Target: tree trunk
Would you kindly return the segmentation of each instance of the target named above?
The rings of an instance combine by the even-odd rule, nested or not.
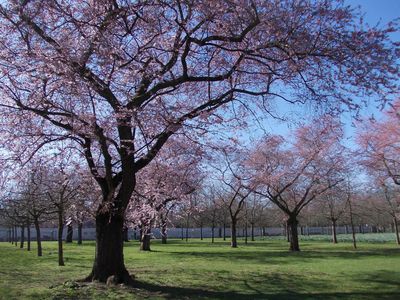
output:
[[[236,220],[232,220],[231,225],[231,247],[233,248],[237,248],[237,239],[236,224]]]
[[[124,264],[123,247],[123,231],[124,219],[122,214],[114,213],[111,216],[109,211],[102,211],[101,206],[96,215],[96,246],[94,263],[91,274],[85,279],[89,281],[94,281],[96,280],[104,283],[109,280],[113,283],[121,283],[130,284],[134,281],[126,269]]]
[[[14,244],[15,240],[15,235],[14,226],[12,226],[11,229],[11,243]]]
[[[68,224],[67,227],[66,242],[67,243],[72,243],[73,239],[73,228],[72,224]]]
[[[211,236],[212,240],[211,242],[214,243],[214,232],[215,226],[216,225],[212,224],[212,233],[211,231],[212,237]]]
[[[31,251],[31,235],[30,224],[27,224],[27,251]]]
[[[21,226],[21,230],[20,245],[21,250],[24,246],[25,234],[25,226]]]
[[[35,222],[34,223],[36,232],[37,249],[37,254],[40,258],[42,255],[42,250],[41,239],[41,235],[39,223],[37,219],[33,221]]]
[[[288,222],[286,222],[285,226],[285,230],[287,241],[288,242],[290,242],[291,238],[290,233],[290,228]]]
[[[200,228],[200,239],[203,240],[203,227],[201,223]]]
[[[78,224],[78,237],[77,244],[81,245],[82,243],[82,230],[83,224],[84,223],[80,222]]]
[[[59,211],[58,214],[58,255],[58,265],[60,266],[64,266],[63,251],[63,241],[62,237],[64,225],[63,211]]]
[[[399,234],[398,221],[396,217],[392,218],[394,219],[394,226],[396,237],[396,241],[399,246],[400,244],[400,238]]]
[[[129,227],[125,226],[123,228],[123,241],[125,242],[129,242],[128,232],[128,228]]]
[[[349,209],[350,221],[352,233],[353,248],[356,249],[357,249],[356,240],[355,227],[353,217],[353,215],[351,202],[350,200],[348,201],[349,205]]]
[[[11,228],[8,228],[8,242],[11,243],[12,243],[12,237]]]
[[[246,221],[245,226],[245,233],[244,231],[245,235],[244,233],[245,237],[245,245],[249,244],[248,243],[248,226]]]
[[[298,225],[297,216],[293,215],[294,216],[290,216],[287,221],[287,226],[288,230],[290,233],[290,251],[300,251],[298,237]]]
[[[335,245],[336,244],[338,243],[337,239],[336,224],[336,219],[331,219],[332,225],[332,241]]]
[[[14,226],[14,237],[15,239],[14,240],[16,248],[18,245],[18,230],[17,226]]]
[[[167,223],[165,222],[163,222],[161,228],[162,244],[167,244]]]
[[[254,227],[254,223],[251,223],[251,241],[255,241]]]
[[[223,239],[225,242],[226,238],[226,225],[224,222],[223,227]]]
[[[189,234],[189,229],[187,225],[186,227],[186,233],[185,238],[186,242],[188,242]]]
[[[146,228],[143,228],[142,231],[142,237],[140,245],[140,250],[143,251],[151,251],[150,246],[151,234],[151,230]]]
[[[220,226],[218,229],[218,237],[221,238],[222,238],[222,229]]]

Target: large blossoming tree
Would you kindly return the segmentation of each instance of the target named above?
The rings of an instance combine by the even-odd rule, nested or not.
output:
[[[386,29],[368,28],[359,23],[357,12],[336,1],[253,0],[147,1],[113,0],[64,1],[8,0],[0,3],[0,74],[2,141],[5,146],[27,159],[39,149],[49,149],[49,143],[73,142],[101,189],[103,198],[96,212],[96,254],[92,271],[88,279],[105,282],[111,275],[115,282],[130,282],[131,278],[124,264],[122,231],[125,211],[135,188],[137,173],[149,164],[172,135],[186,127],[203,129],[224,117],[216,115],[217,108],[231,108],[226,103],[241,103],[247,107],[258,104],[262,107],[275,97],[290,101],[326,103],[337,110],[343,102],[353,109],[356,105],[349,97],[349,92],[360,95],[391,92],[398,75],[395,47],[388,39],[388,33],[396,29],[391,25]]]

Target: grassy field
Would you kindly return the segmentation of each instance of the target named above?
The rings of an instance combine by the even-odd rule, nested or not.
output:
[[[125,255],[126,264],[130,272],[136,275],[137,284],[136,288],[117,287],[109,288],[101,284],[85,284],[74,281],[89,274],[94,252],[94,244],[87,242],[82,246],[74,244],[65,246],[65,267],[57,267],[56,242],[44,242],[44,256],[40,258],[36,257],[35,249],[30,253],[7,243],[0,243],[0,299],[7,299],[400,299],[400,248],[392,242],[370,243],[360,241],[358,250],[354,251],[349,242],[333,245],[326,241],[316,241],[309,238],[301,242],[302,253],[291,253],[287,251],[287,243],[282,239],[268,239],[251,242],[246,246],[242,244],[236,249],[231,249],[226,241],[218,240],[212,245],[209,240],[192,240],[187,243],[179,240],[172,240],[166,245],[162,245],[156,241],[152,241],[152,252],[138,252],[138,242],[126,242]]]

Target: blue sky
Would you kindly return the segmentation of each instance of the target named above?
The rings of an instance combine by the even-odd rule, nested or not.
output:
[[[373,26],[377,25],[384,26],[389,22],[397,18],[400,18],[400,0],[345,0],[345,4],[355,7],[359,6],[364,16],[364,20],[368,25]],[[275,109],[280,114],[288,117],[300,113],[300,118],[304,117],[304,121],[315,115],[314,108],[310,105],[294,106],[280,102],[275,105]],[[270,118],[263,123],[263,126],[268,133],[287,135],[290,131],[293,124],[289,122],[280,122],[272,118]],[[351,148],[355,147],[354,137],[355,133],[355,129],[352,125],[354,120],[350,114],[343,114],[342,120],[345,124],[345,132],[347,140],[346,144]],[[365,117],[373,116],[379,119],[381,116],[381,112],[374,106],[376,105],[372,102],[377,99],[370,99],[372,104],[362,109],[361,115]],[[400,41],[400,32],[391,33],[392,40],[396,41]],[[259,137],[260,132],[254,131],[249,136],[255,138]]]

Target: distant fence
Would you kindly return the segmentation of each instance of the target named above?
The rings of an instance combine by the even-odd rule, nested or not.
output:
[[[186,238],[186,230],[188,238],[212,238],[212,228],[208,227],[201,228],[172,228],[168,229],[167,234],[169,238]],[[285,231],[283,227],[264,227],[262,228],[258,227],[254,229],[254,236],[258,237],[263,236],[276,236],[285,235]],[[329,235],[333,233],[331,227],[309,227],[299,227],[299,234],[306,235]],[[52,241],[57,239],[57,228],[41,228],[41,232],[42,240]],[[355,227],[355,232],[358,233],[386,232],[386,228],[378,228],[374,226],[366,225]],[[82,238],[85,240],[95,240],[95,228],[82,228]],[[351,226],[337,226],[337,233],[340,234],[351,233]],[[9,232],[7,228],[0,228],[0,241],[7,241]],[[223,228],[217,227],[214,230],[214,238],[224,237],[224,232]],[[128,236],[130,240],[139,238],[139,231],[129,229]],[[159,229],[156,228],[152,230],[152,238],[161,239],[161,234]],[[241,237],[245,236],[245,232],[244,228],[239,228],[237,231],[238,236]],[[36,238],[36,231],[31,227],[31,238],[32,240]],[[230,228],[225,228],[225,236],[230,237]],[[77,232],[77,228],[74,228],[73,238],[76,239],[78,234]],[[249,227],[246,234],[251,237],[251,231]],[[17,236],[20,237],[20,227],[17,231]],[[63,237],[65,240],[66,233],[66,229],[64,229]],[[25,228],[25,239],[27,235]]]

